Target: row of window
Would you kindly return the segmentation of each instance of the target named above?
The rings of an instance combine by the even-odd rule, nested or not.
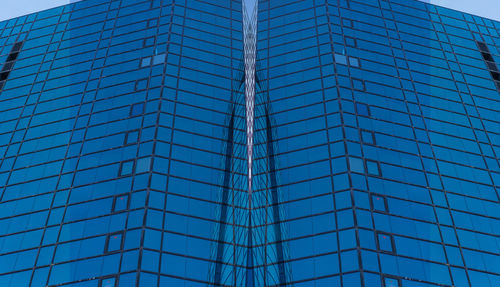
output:
[[[497,65],[490,52],[487,45],[485,43],[481,42],[477,42],[478,46],[485,61],[486,65],[490,71],[490,73],[500,93],[500,73],[497,67]]]
[[[12,47],[12,48],[0,72],[0,91],[2,90],[5,83],[18,56],[20,51],[23,44],[23,42],[16,42]]]
[[[344,27],[346,28],[350,28],[353,26],[351,20],[347,19],[344,19],[340,22],[342,22]],[[378,26],[381,26],[380,30],[383,37],[384,36],[385,37],[387,26],[386,28],[383,22]],[[365,19],[369,17],[371,17],[364,14],[362,16],[362,18],[360,17],[356,17],[356,15],[352,15],[350,14],[352,13],[344,13],[342,14],[350,15],[353,17],[353,18]],[[406,21],[409,23],[415,22],[416,21],[410,20]],[[425,21],[424,22],[425,24],[429,23],[429,20]],[[417,33],[417,35],[422,35],[422,33]],[[429,25],[423,25],[426,27]],[[359,25],[362,26],[367,26],[365,25]],[[365,28],[369,28],[368,26]],[[275,29],[274,26],[273,29]],[[345,12],[347,11],[342,11]],[[264,33],[263,36],[265,35]],[[363,35],[358,35],[361,36]]]

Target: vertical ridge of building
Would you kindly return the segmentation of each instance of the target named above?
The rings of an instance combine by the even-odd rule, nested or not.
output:
[[[252,184],[253,150],[254,119],[255,115],[254,111],[255,101],[256,48],[257,16],[257,9],[258,5],[257,1],[248,5],[252,0],[242,0],[243,8],[243,30],[244,52],[245,78],[245,96],[246,118],[247,153],[248,205],[248,230],[247,247],[246,286],[251,287],[255,285],[254,283],[252,237]]]
[[[257,21],[257,11],[258,3],[256,2],[252,7],[248,7],[247,3],[248,1],[243,0],[243,25],[244,29],[243,33],[244,39],[244,53],[245,75],[245,96],[246,116],[247,126],[246,124],[247,140],[247,150],[248,172],[248,190],[250,197],[252,192],[252,174],[253,152],[254,117],[255,95],[255,80],[256,58],[256,43]]]

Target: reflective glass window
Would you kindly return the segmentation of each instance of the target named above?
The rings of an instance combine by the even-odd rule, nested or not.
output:
[[[355,47],[357,46],[357,42],[356,39],[348,36],[345,36],[345,42],[348,47]]]
[[[151,57],[146,57],[142,59],[141,62],[141,67],[145,67],[150,65],[151,63]]]
[[[116,280],[113,276],[112,278],[108,278],[102,279],[100,283],[100,287],[115,287],[116,285]]]
[[[359,79],[354,78],[353,77],[352,82],[353,89],[363,91],[365,90],[365,86],[364,81]]]
[[[130,131],[126,133],[124,143],[127,144],[133,144],[138,142],[139,138],[139,130],[133,130],[135,131]]]
[[[345,27],[351,28],[353,25],[353,21],[349,19],[342,19],[342,25]]]
[[[363,103],[358,103],[360,102],[356,103],[356,110],[358,115],[369,116],[370,116],[369,106]]]
[[[377,236],[378,236],[378,240],[379,248],[381,251],[394,252],[394,246],[392,238],[392,235],[384,233],[378,233]]]
[[[388,277],[384,278],[384,285],[385,283],[384,287],[401,287],[400,282],[399,280],[393,278],[389,278]]]
[[[354,57],[349,57],[349,62],[350,66],[354,67],[358,67],[360,66],[359,61],[359,59]]]
[[[135,116],[140,115],[144,113],[144,107],[145,107],[144,103],[137,103],[131,106],[130,116]]]
[[[129,175],[133,173],[134,165],[134,160],[128,160],[130,161],[122,162],[120,170],[120,175]]]
[[[165,59],[166,55],[164,54],[158,54],[160,55],[155,55],[153,58],[153,65],[163,64],[165,61]]]
[[[107,242],[107,246],[106,251],[109,252],[117,251],[122,249],[123,237],[122,239],[123,234],[120,232],[121,233],[116,233],[108,235]]]
[[[148,156],[148,158],[142,158],[137,160],[136,170],[136,173],[146,172],[150,170],[150,166],[151,160]]]
[[[375,144],[375,138],[374,133],[370,131],[362,130],[361,133],[361,138],[363,143],[368,144]]]
[[[339,64],[346,65],[347,65],[347,57],[345,55],[335,54],[335,62]]]
[[[141,79],[136,81],[136,85],[135,87],[136,91],[138,91],[143,90],[147,88],[148,80],[149,79]]]
[[[128,209],[129,195],[127,194],[121,194],[123,195],[118,195],[114,197],[114,200],[113,211],[116,211],[115,212],[124,210]]]
[[[379,163],[375,161],[367,160],[366,159],[366,164],[368,173],[372,175],[380,175],[380,172]]]
[[[143,46],[144,47],[149,47],[154,45],[155,43],[155,37],[151,37],[144,39]]]
[[[363,160],[359,158],[353,157],[349,157],[349,159],[350,167],[351,171],[362,173],[364,172],[364,169]]]
[[[387,212],[387,202],[385,196],[380,195],[376,194],[372,194],[371,196],[372,204],[372,208],[375,210]]]
[[[156,27],[158,22],[158,20],[156,19],[150,19],[149,21],[148,19],[148,23],[147,26],[150,27]]]

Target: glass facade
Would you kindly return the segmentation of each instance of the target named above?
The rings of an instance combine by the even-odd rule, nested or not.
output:
[[[263,1],[259,1],[257,81],[261,83],[261,92],[268,97],[275,138],[279,190],[285,200],[279,204],[285,209],[286,243],[289,252],[285,262],[290,267],[293,286],[500,286],[499,200],[500,172],[498,157],[500,150],[500,89],[497,64],[500,60],[500,23],[417,1],[403,0],[357,0]]]
[[[499,22],[412,0],[259,0],[253,17],[240,0],[87,0],[0,22],[0,286],[61,286],[84,287],[170,286],[361,286],[365,287],[500,286],[500,165],[500,47]]]

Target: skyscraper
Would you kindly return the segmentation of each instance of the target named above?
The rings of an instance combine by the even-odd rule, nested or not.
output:
[[[310,0],[294,1],[260,0],[252,11],[240,0],[85,0],[0,23],[0,286],[300,286],[379,286],[383,287],[430,286],[500,286],[499,193],[500,111],[500,47],[499,22],[412,0]]]

